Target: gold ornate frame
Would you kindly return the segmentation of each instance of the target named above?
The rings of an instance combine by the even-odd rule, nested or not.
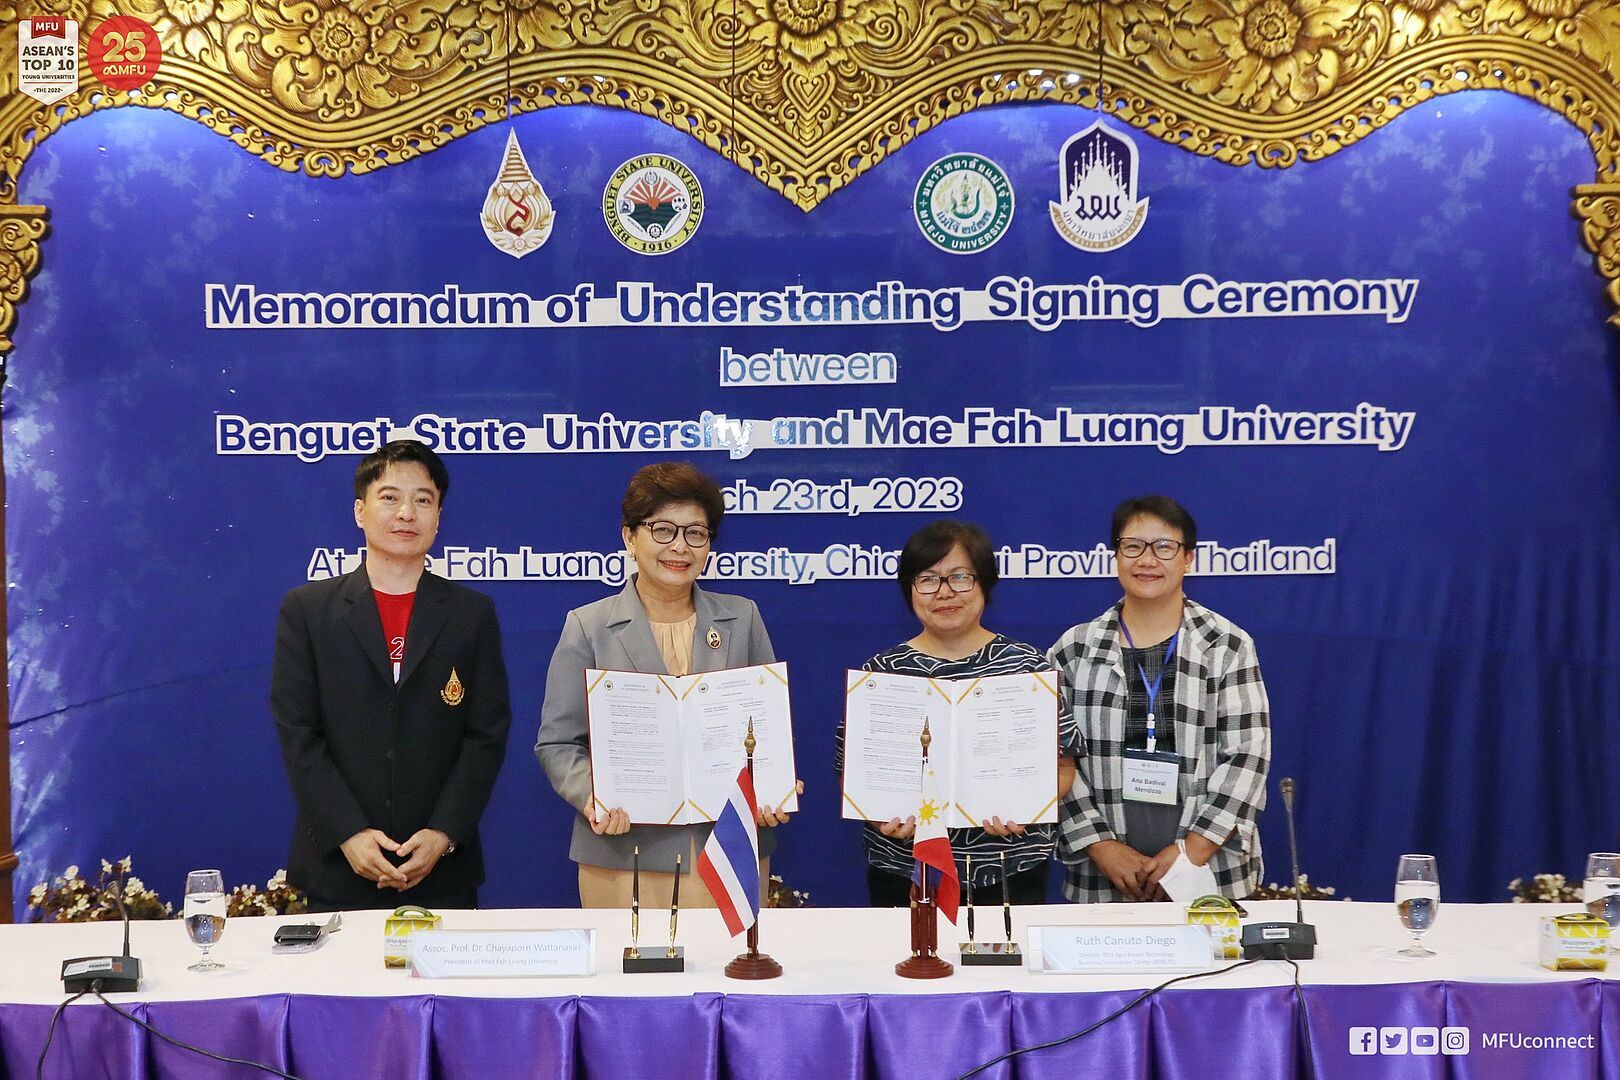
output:
[[[195,120],[282,169],[326,177],[365,172],[411,159],[514,112],[592,102],[655,117],[720,152],[806,211],[927,129],[962,112],[1009,101],[1048,101],[1097,106],[1099,61],[1107,111],[1156,138],[1237,166],[1286,167],[1327,157],[1436,95],[1479,89],[1503,89],[1546,105],[1586,133],[1597,164],[1593,183],[1573,189],[1572,211],[1620,313],[1620,4],[1603,0],[506,0],[121,0],[0,0],[0,326],[0,359],[10,352],[17,310],[40,263],[47,208],[16,205],[18,178],[32,148],[66,123],[102,108],[164,108]],[[48,107],[16,92],[16,18],[52,14],[78,19],[82,34],[115,12],[147,19],[159,32],[164,56],[158,78],[138,92],[112,94],[82,66],[80,91]],[[0,919],[9,914],[9,825],[0,820]],[[0,741],[0,788],[10,778]]]
[[[0,357],[9,351],[17,307],[38,264],[44,210],[16,205],[18,175],[33,147],[69,121],[101,108],[165,108],[196,120],[280,168],[328,178],[409,160],[502,117],[508,86],[513,112],[592,102],[653,116],[714,148],[807,211],[916,135],[954,115],[1001,102],[1045,100],[1096,107],[1099,59],[1103,60],[1102,100],[1112,114],[1159,139],[1232,164],[1283,167],[1324,158],[1438,94],[1497,88],[1535,99],[1585,132],[1597,163],[1594,183],[1576,188],[1572,206],[1618,310],[1620,298],[1620,3],[1610,0],[587,0],[121,0],[0,0],[0,15],[66,15],[87,30],[115,11],[144,18],[158,30],[164,51],[159,77],[140,91],[113,94],[82,69],[80,91],[49,107],[15,91],[15,35],[0,36]]]

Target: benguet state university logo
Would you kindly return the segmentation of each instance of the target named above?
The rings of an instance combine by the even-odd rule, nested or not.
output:
[[[988,249],[1006,233],[1013,216],[1015,204],[1012,186],[1006,174],[995,162],[978,154],[959,153],[946,156],[933,163],[920,177],[914,195],[914,212],[919,229],[934,246],[953,254],[972,254]]]
[[[1125,245],[1140,231],[1148,210],[1148,199],[1137,200],[1138,160],[1134,143],[1126,134],[1107,128],[1100,119],[1065,142],[1060,157],[1060,189],[1062,201],[1049,204],[1052,222],[1062,238],[1075,247],[1090,251],[1108,251]]]
[[[627,248],[645,255],[662,255],[677,249],[690,239],[700,225],[704,210],[703,192],[697,178],[684,163],[668,155],[648,154],[633,158],[619,166],[610,177],[603,196],[603,216],[614,237]]]

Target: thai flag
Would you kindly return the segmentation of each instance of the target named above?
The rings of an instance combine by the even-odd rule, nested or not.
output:
[[[960,883],[948,835],[944,825],[945,807],[937,793],[937,780],[933,769],[924,764],[922,798],[916,817],[917,823],[914,835],[914,856],[913,885],[921,887],[926,877],[928,894],[936,898],[938,908],[953,924],[956,920],[959,901]]]
[[[707,887],[733,937],[750,928],[758,917],[760,892],[758,843],[756,827],[757,807],[752,778],[745,765],[739,773],[736,786],[716,821],[712,833],[698,859],[697,872]]]

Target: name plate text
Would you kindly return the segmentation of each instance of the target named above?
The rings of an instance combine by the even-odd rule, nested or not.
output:
[[[1214,966],[1212,943],[1208,928],[1200,925],[1157,925],[1065,926],[1030,926],[1027,968],[1036,973],[1108,973],[1158,971],[1169,972],[1206,970]]]
[[[422,930],[409,936],[410,964],[414,978],[517,978],[589,976],[595,974],[595,929],[549,929],[545,930]]]

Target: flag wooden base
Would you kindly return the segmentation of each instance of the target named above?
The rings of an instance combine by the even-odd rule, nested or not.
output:
[[[783,974],[783,967],[768,955],[750,952],[738,956],[725,967],[724,972],[727,977],[744,980],[761,980],[779,977]]]
[[[895,965],[896,974],[906,978],[923,979],[935,979],[951,976],[954,971],[953,965],[937,956],[920,955],[909,958]]]
[[[947,977],[953,974],[954,966],[937,956],[937,904],[934,898],[922,895],[913,883],[910,910],[912,956],[894,965],[896,974],[906,978],[933,979]]]
[[[724,972],[727,977],[743,980],[761,980],[779,977],[783,974],[783,967],[768,955],[760,953],[758,946],[759,942],[759,923],[757,919],[749,928],[747,935],[747,952],[738,956],[725,967]]]

